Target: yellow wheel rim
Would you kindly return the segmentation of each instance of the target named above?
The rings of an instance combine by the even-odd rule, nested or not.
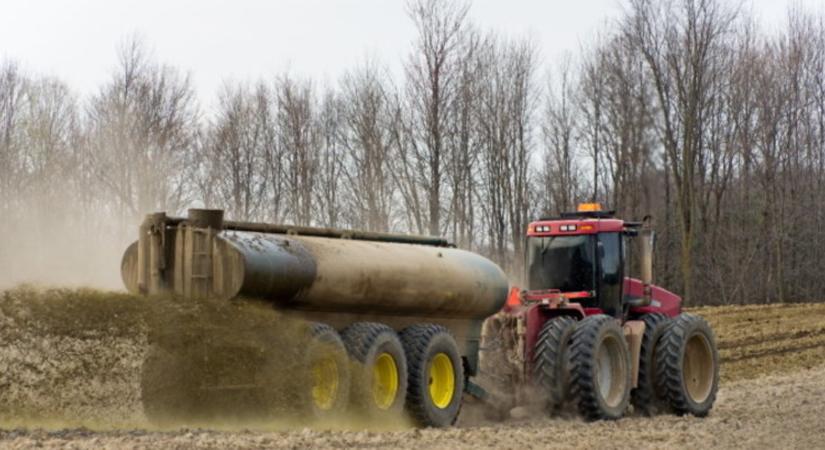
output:
[[[387,353],[381,353],[376,359],[373,368],[373,395],[376,406],[381,409],[389,409],[395,401],[397,395],[399,378],[397,366],[393,357]]]
[[[433,358],[429,366],[429,390],[430,396],[433,402],[438,408],[443,409],[449,406],[453,398],[455,391],[455,374],[452,362],[448,355],[444,353],[438,353]]]
[[[328,410],[332,408],[337,397],[338,391],[338,379],[339,377],[337,364],[334,358],[330,357],[326,357],[318,360],[313,363],[312,368],[313,383],[312,388],[312,396],[316,407],[322,410]]]

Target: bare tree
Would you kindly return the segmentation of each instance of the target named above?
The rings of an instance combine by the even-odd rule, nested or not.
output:
[[[426,215],[428,226],[426,231],[436,236],[442,233],[441,213],[445,165],[450,149],[445,146],[445,136],[449,129],[449,107],[453,102],[460,73],[457,67],[458,50],[463,36],[469,5],[457,1],[435,0],[419,0],[408,3],[409,14],[416,26],[418,35],[414,50],[406,65],[408,105],[411,114],[409,131],[412,135],[408,142],[411,155],[401,161],[411,165],[406,170],[417,174],[415,178],[403,181],[409,184],[411,189],[422,190],[426,198],[427,210],[414,212],[420,216]]]
[[[489,221],[488,234],[492,255],[501,264],[518,269],[523,253],[523,234],[529,220],[528,215],[531,211],[529,189],[531,177],[530,167],[533,139],[535,107],[534,99],[538,98],[534,81],[536,54],[534,46],[528,41],[501,42],[491,38],[484,53],[484,65],[477,118],[480,136],[479,145],[484,154],[484,174],[485,194],[482,209]]]
[[[447,160],[447,182],[449,186],[450,198],[447,220],[452,225],[449,230],[452,236],[453,241],[464,248],[474,249],[477,242],[476,211],[479,186],[480,158],[478,150],[479,141],[475,117],[476,110],[475,106],[480,87],[480,79],[478,75],[482,66],[480,55],[484,44],[481,34],[475,29],[469,28],[461,42],[457,64],[460,75],[457,81],[456,92],[450,110],[451,117],[449,121],[450,127],[446,139],[451,150]]]
[[[217,116],[214,123],[210,128],[206,146],[210,185],[214,190],[215,204],[223,205],[231,216],[246,220],[263,218],[267,189],[279,189],[270,184],[270,171],[266,170],[266,163],[275,146],[275,140],[271,107],[271,93],[264,83],[260,83],[251,91],[247,87],[226,85],[219,97]]]
[[[319,159],[317,193],[316,197],[321,221],[325,226],[336,227],[340,226],[345,214],[344,206],[345,196],[341,193],[345,167],[344,147],[341,142],[340,135],[344,126],[344,117],[343,106],[338,94],[332,89],[328,89],[324,93],[319,112],[319,122],[321,145]]]
[[[579,120],[575,100],[577,86],[572,86],[572,68],[569,58],[560,66],[557,83],[548,83],[547,96],[545,103],[542,133],[545,149],[543,157],[544,161],[542,168],[542,195],[540,199],[544,213],[558,213],[572,210],[574,201],[580,197],[578,178],[583,175],[578,165],[576,134]]]
[[[391,127],[387,119],[391,116],[392,108],[381,69],[368,64],[346,75],[342,83],[345,107],[345,123],[341,136],[341,141],[346,149],[345,175],[349,193],[350,210],[353,214],[352,221],[353,225],[370,230],[389,230],[393,209],[394,187],[392,182],[390,166],[393,154]]]
[[[600,199],[601,158],[604,129],[604,90],[606,86],[606,75],[600,70],[602,54],[597,50],[594,59],[586,61],[582,70],[581,83],[581,93],[579,97],[580,102],[579,109],[583,117],[581,126],[579,128],[583,145],[587,148],[592,159],[592,188],[590,200],[595,202]]]
[[[646,182],[647,174],[653,156],[654,138],[652,117],[653,101],[651,85],[647,83],[642,60],[638,53],[633,52],[627,39],[622,36],[618,36],[604,44],[600,51],[598,71],[603,74],[603,86],[599,90],[600,100],[591,100],[590,103],[600,102],[601,135],[600,140],[603,172],[605,180],[605,195],[612,190],[611,201],[612,207],[625,216],[640,217],[650,210],[649,187]]]
[[[77,176],[81,175],[81,168],[78,164],[79,148],[77,137],[80,132],[76,99],[62,82],[50,77],[34,81],[29,85],[23,123],[23,163],[24,177],[17,187],[29,201],[36,202],[40,207],[33,210],[40,215],[38,223],[48,223],[65,218],[71,211],[66,206],[74,201],[73,194],[88,187],[80,184]]]
[[[9,217],[15,202],[18,175],[21,169],[21,149],[20,145],[21,121],[21,111],[24,100],[24,92],[28,83],[22,74],[17,64],[10,61],[4,61],[0,66],[0,209],[5,217]]]
[[[132,218],[153,210],[180,210],[188,201],[190,174],[187,170],[197,136],[199,114],[190,80],[172,68],[155,64],[147,57],[142,42],[134,38],[124,42],[120,49],[118,68],[112,78],[90,102],[87,119],[92,150],[99,179],[106,192],[113,196],[116,210],[125,218]]]
[[[311,82],[296,80],[285,74],[277,80],[275,91],[277,105],[276,127],[282,161],[273,161],[272,171],[282,171],[287,194],[288,217],[298,225],[309,225],[313,222],[314,208],[313,195],[315,191],[315,177],[318,169],[319,159],[320,135],[317,129],[314,90]]]
[[[627,36],[643,56],[657,96],[662,143],[670,163],[667,168],[675,183],[681,238],[681,269],[683,293],[687,302],[691,301],[693,284],[693,257],[696,228],[695,224],[699,185],[698,178],[702,169],[702,152],[704,148],[704,120],[714,96],[708,85],[711,72],[718,70],[718,56],[723,34],[729,31],[734,15],[721,6],[717,0],[681,0],[677,8],[673,2],[655,2],[651,0],[632,0]]]
[[[531,181],[534,177],[530,170],[534,141],[536,101],[540,96],[534,79],[537,62],[537,51],[534,43],[529,40],[519,40],[509,46],[510,59],[507,65],[510,74],[512,94],[509,108],[513,116],[512,141],[508,154],[510,176],[509,180],[509,207],[510,237],[514,252],[514,265],[517,274],[521,271],[521,263],[524,259],[524,234],[529,221]]]

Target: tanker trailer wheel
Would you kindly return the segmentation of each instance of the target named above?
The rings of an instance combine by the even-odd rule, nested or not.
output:
[[[533,383],[539,390],[546,410],[551,413],[556,411],[562,406],[569,395],[569,382],[570,374],[568,360],[568,351],[571,338],[575,330],[577,321],[573,317],[561,316],[548,320],[539,332],[538,339],[533,352]]]
[[[714,334],[708,324],[703,318],[689,314],[679,314],[665,331],[656,350],[656,376],[658,387],[675,413],[679,415],[690,414],[701,417],[707,416],[712,407],[717,394],[719,379],[719,360]]]
[[[387,325],[369,322],[359,322],[348,326],[341,333],[346,347],[352,359],[360,363],[353,371],[351,391],[352,403],[363,413],[373,418],[397,415],[403,410],[407,386],[407,363],[403,347],[399,338],[395,331]]]
[[[665,405],[662,398],[657,392],[655,374],[655,353],[662,336],[670,323],[670,317],[660,313],[644,314],[641,319],[645,324],[645,329],[642,339],[639,357],[639,363],[637,387],[631,390],[631,402],[639,413],[649,416],[661,411]]]
[[[420,426],[445,427],[455,423],[461,406],[464,384],[463,364],[455,340],[445,327],[432,324],[418,324],[405,328],[400,334],[407,360],[409,377],[406,400],[406,408],[415,422]]]
[[[347,407],[349,400],[350,378],[349,360],[343,343],[337,332],[328,325],[320,323],[311,323],[309,331],[310,336],[299,375],[294,381],[300,384],[297,389],[298,397],[298,409],[304,412],[309,418],[324,419],[332,417],[343,412]]]
[[[160,425],[164,425],[202,419],[202,400],[199,396],[198,376],[200,372],[195,356],[176,348],[168,348],[154,343],[150,348],[144,359],[141,371],[141,400],[145,416],[149,422]]]
[[[631,380],[631,367],[628,347],[622,329],[614,318],[606,315],[594,315],[586,318],[579,322],[573,335],[570,351],[571,377],[571,387],[581,415],[588,420],[614,420],[622,417],[629,403]]]

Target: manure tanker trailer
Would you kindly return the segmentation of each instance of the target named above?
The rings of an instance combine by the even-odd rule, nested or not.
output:
[[[406,413],[418,426],[447,426],[455,423],[465,393],[485,401],[486,409],[496,415],[527,403],[552,414],[571,404],[588,420],[618,419],[632,409],[643,414],[666,412],[704,416],[710,412],[718,391],[719,365],[714,333],[702,318],[682,312],[680,297],[652,283],[654,235],[648,220],[628,223],[596,204],[582,204],[578,211],[532,221],[526,233],[525,288],[510,286],[504,272],[490,260],[436,237],[230,221],[224,219],[222,210],[191,209],[185,219],[150,213],[140,227],[139,239],[125,251],[121,272],[128,291],[145,295],[170,294],[185,300],[226,302],[239,297],[266,301],[285,317],[295,317],[307,324],[290,379],[304,380],[291,386],[289,397],[256,396],[266,403],[287,403],[313,418],[333,417],[347,410],[376,419]],[[182,380],[199,376],[178,360],[192,357],[188,348],[201,344],[196,340],[176,343],[183,351],[151,350],[143,365],[142,398],[146,416],[163,418],[168,410],[198,409],[219,388],[204,383],[193,391]],[[474,381],[481,368],[498,383],[488,392]],[[260,375],[252,382],[225,386],[229,390],[261,384]],[[638,279],[629,276],[637,254]],[[215,362],[214,352],[194,358]],[[154,370],[168,364],[174,371]],[[274,364],[287,364],[283,357]]]
[[[269,301],[279,311],[311,323],[306,344],[306,377],[313,380],[302,388],[308,394],[299,399],[312,416],[323,418],[343,412],[357,392],[361,394],[359,409],[375,417],[405,410],[416,423],[423,426],[443,426],[453,424],[458,414],[467,378],[477,372],[480,335],[483,320],[501,309],[508,294],[508,279],[498,266],[482,256],[455,248],[441,238],[306,227],[225,221],[221,210],[191,209],[187,218],[168,217],[163,213],[150,214],[140,227],[139,239],[126,250],[122,263],[122,277],[129,292],[151,295],[170,293],[185,299],[228,300],[241,297]],[[143,401],[147,415],[159,415],[170,406],[154,404],[170,399],[174,391],[156,395],[148,391],[157,387],[144,384]],[[350,376],[348,358],[366,367],[363,377]],[[171,402],[185,403],[186,399],[172,398]],[[171,391],[183,390],[183,386],[171,386]]]

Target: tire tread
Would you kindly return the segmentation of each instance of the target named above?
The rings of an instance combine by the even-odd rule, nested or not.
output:
[[[718,367],[718,356],[713,333],[706,321],[699,316],[683,313],[676,317],[668,327],[663,336],[656,354],[656,377],[660,394],[666,399],[671,409],[678,415],[691,414],[698,417],[703,417],[707,416],[717,396],[719,374]],[[708,335],[715,364],[713,385],[706,402],[709,405],[705,408],[700,408],[688,398],[683,382],[683,363],[682,358],[687,337],[693,327],[698,327]]]
[[[629,385],[625,395],[623,411],[618,415],[612,414],[602,408],[599,398],[598,386],[594,374],[596,342],[603,327],[616,326],[614,318],[602,314],[587,317],[579,322],[574,332],[570,350],[571,378],[571,389],[581,415],[587,420],[612,420],[620,418],[629,400]]]
[[[644,415],[653,415],[655,408],[662,400],[656,389],[656,360],[648,357],[649,353],[652,357],[664,331],[669,324],[670,318],[663,313],[651,313],[643,315],[640,319],[646,324],[639,354],[639,363],[637,387],[631,391],[631,403]]]
[[[541,329],[533,352],[532,371],[534,384],[546,395],[545,402],[546,409],[552,413],[562,406],[567,397],[567,386],[560,379],[567,363],[562,346],[568,344],[576,325],[577,320],[568,316],[560,316],[548,320]]]
[[[421,390],[417,388],[423,384],[428,385],[421,378],[422,374],[427,374],[422,365],[426,363],[426,354],[430,343],[435,336],[442,333],[453,337],[446,327],[434,324],[425,323],[408,326],[399,335],[407,357],[408,377],[406,407],[415,422],[421,426],[440,426],[433,422],[426,408],[428,399],[424,398]],[[454,425],[460,412],[461,402],[459,402],[459,409],[448,425]],[[457,388],[464,381],[456,379]],[[456,374],[462,373],[457,367]],[[459,396],[463,394],[458,392]]]

